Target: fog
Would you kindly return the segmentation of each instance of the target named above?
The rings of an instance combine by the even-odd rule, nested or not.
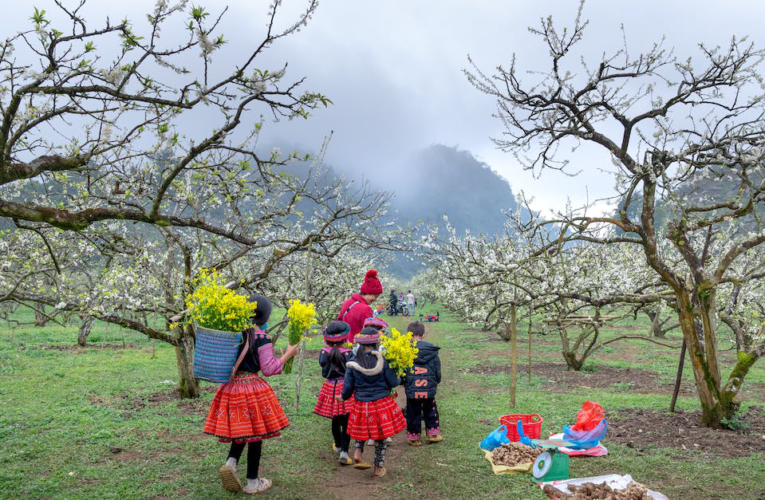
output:
[[[559,26],[572,25],[578,3],[573,0],[499,1],[390,0],[383,2],[355,0],[323,1],[308,26],[271,46],[257,67],[276,69],[288,62],[287,79],[306,78],[303,88],[328,95],[335,105],[315,111],[311,119],[266,123],[261,140],[263,148],[282,143],[316,152],[330,131],[333,135],[325,160],[338,169],[373,178],[386,188],[407,197],[407,175],[414,152],[437,143],[468,150],[509,180],[514,190],[534,198],[534,210],[562,209],[569,198],[574,204],[610,195],[614,185],[598,168],[611,168],[609,158],[591,149],[561,150],[571,160],[571,171],[584,170],[576,177],[545,171],[539,179],[522,170],[511,155],[497,150],[490,138],[502,136],[502,125],[493,117],[494,101],[471,87],[461,71],[468,66],[467,54],[488,74],[498,64],[508,65],[514,52],[520,69],[540,70],[548,55],[545,46],[526,29],[551,14]],[[623,23],[630,53],[635,54],[646,49],[663,36],[681,59],[698,54],[695,43],[724,44],[734,35],[750,35],[751,40],[764,47],[761,24],[765,3],[749,0],[715,1],[660,1],[622,2],[591,0],[586,3],[584,16],[591,21],[582,49],[585,57],[598,59],[603,51],[612,52],[621,44]],[[232,0],[220,28],[229,43],[213,57],[218,68],[236,63],[264,34],[268,2],[260,0]],[[108,16],[114,21],[127,17],[136,20],[137,27],[154,8],[154,2],[135,0],[131,2],[91,2],[86,13],[95,24]],[[29,27],[32,3],[3,1],[2,32],[8,35]],[[278,16],[279,26],[288,26],[306,2],[286,0]],[[223,2],[199,1],[214,15],[222,10]],[[42,1],[33,4],[50,12],[57,10],[52,2]],[[204,119],[187,125],[192,129],[208,125]],[[168,30],[165,37],[181,34]],[[188,61],[190,66],[199,66],[199,61]]]

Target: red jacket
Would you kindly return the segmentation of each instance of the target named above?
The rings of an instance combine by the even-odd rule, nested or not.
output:
[[[350,325],[350,331],[347,337],[348,341],[353,343],[355,335],[361,331],[364,321],[368,318],[373,317],[373,312],[371,308],[360,294],[355,293],[350,298],[343,302],[337,318],[339,320],[344,321]]]

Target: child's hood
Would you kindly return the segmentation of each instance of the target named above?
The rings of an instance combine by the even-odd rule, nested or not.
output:
[[[358,372],[368,376],[378,375],[378,374],[382,373],[384,366],[384,360],[382,354],[378,351],[372,351],[371,354],[377,358],[376,364],[371,368],[364,368],[358,364],[354,357],[352,360],[347,363],[346,368],[358,371]]]
[[[440,349],[440,347],[425,341],[418,341],[416,346],[419,351],[417,357],[417,363],[427,363],[437,356]]]

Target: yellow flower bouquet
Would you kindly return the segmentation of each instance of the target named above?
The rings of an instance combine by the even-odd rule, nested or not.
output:
[[[196,336],[194,360],[194,373],[196,378],[217,383],[226,383],[233,374],[239,348],[242,342],[242,332],[249,324],[257,305],[249,301],[247,296],[238,294],[225,286],[223,277],[215,270],[201,269],[199,275],[192,282],[193,292],[184,300],[188,310],[187,320],[195,325]]]
[[[238,294],[232,290],[225,287],[223,278],[216,270],[201,269],[198,277],[193,280],[194,292],[187,297],[185,302],[188,309],[188,316],[195,325],[212,330],[241,333],[249,324],[251,317],[256,309],[256,304],[248,301],[248,296]]]
[[[391,328],[390,334],[382,335],[381,340],[383,355],[388,361],[390,366],[396,373],[399,377],[403,377],[408,370],[412,368],[419,351],[412,341],[412,333],[410,332],[403,336],[396,328]]]
[[[288,318],[289,338],[289,345],[295,345],[302,339],[305,332],[315,323],[316,314],[313,303],[303,303],[298,299],[291,301],[287,314]],[[291,374],[293,359],[289,359],[286,363],[282,372],[286,374]]]

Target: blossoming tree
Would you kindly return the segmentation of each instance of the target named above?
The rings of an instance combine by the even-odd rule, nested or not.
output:
[[[473,86],[496,99],[498,114],[506,129],[503,137],[494,140],[500,149],[513,153],[524,168],[538,172],[548,169],[569,171],[569,161],[560,154],[585,143],[602,152],[605,162],[585,168],[597,168],[604,181],[616,180],[621,209],[614,215],[594,215],[586,209],[568,211],[546,225],[557,224],[561,232],[557,243],[579,241],[610,245],[620,243],[638,246],[651,270],[671,291],[693,369],[702,412],[701,425],[719,427],[738,409],[737,395],[750,367],[765,354],[765,338],[762,321],[753,318],[736,325],[738,360],[726,378],[721,371],[718,347],[719,324],[729,304],[722,301],[722,290],[731,286],[756,287],[756,273],[736,273],[737,261],[753,259],[762,268],[760,247],[765,241],[765,228],[761,216],[765,207],[765,130],[762,126],[765,98],[761,86],[761,65],[764,53],[745,39],[733,39],[724,47],[699,46],[697,58],[680,59],[659,42],[643,54],[631,54],[626,46],[595,59],[578,51],[588,24],[581,18],[581,6],[574,27],[560,32],[549,17],[531,30],[550,51],[549,68],[526,77],[513,60],[509,67],[498,67],[494,75],[487,75],[474,65],[466,74]]]
[[[647,266],[635,265],[638,260],[634,249],[625,246],[601,247],[590,244],[579,244],[548,251],[556,236],[554,232],[537,230],[541,219],[523,221],[511,214],[504,235],[490,238],[483,235],[457,235],[453,229],[447,226],[448,237],[443,241],[433,237],[429,256],[441,284],[439,295],[444,304],[470,322],[494,331],[505,341],[511,340],[511,332],[523,318],[528,320],[530,334],[532,320],[538,321],[536,332],[554,333],[560,336],[562,356],[571,370],[580,370],[587,358],[606,345],[627,338],[655,341],[644,335],[621,335],[605,340],[600,337],[602,327],[629,316],[646,307],[666,302],[668,298],[660,283],[652,283]]]
[[[262,173],[275,178],[251,177],[251,182],[258,185],[270,202],[248,208],[245,216],[230,219],[241,227],[252,222],[253,241],[247,244],[229,240],[199,229],[152,226],[142,228],[116,221],[100,223],[80,231],[63,232],[53,227],[42,227],[31,237],[28,231],[19,228],[5,232],[1,245],[5,253],[0,270],[0,301],[12,301],[35,307],[46,305],[54,311],[83,314],[141,332],[149,337],[172,344],[176,348],[181,391],[193,396],[197,390],[192,371],[194,336],[190,325],[179,324],[173,332],[167,329],[185,309],[184,298],[190,291],[189,279],[193,279],[202,268],[215,268],[230,280],[232,287],[273,294],[276,302],[304,296],[304,278],[290,286],[285,280],[294,264],[309,251],[326,270],[346,268],[337,261],[351,251],[397,245],[397,235],[379,228],[375,220],[385,211],[387,195],[365,190],[351,191],[343,180],[313,182],[315,173],[309,172],[304,180],[263,169]],[[322,280],[325,274],[317,272],[318,281],[314,285],[319,298],[334,289]],[[305,213],[296,210],[292,204],[298,197]],[[338,280],[334,286],[342,286],[343,280]],[[346,260],[345,264],[350,265],[356,260]]]
[[[194,397],[199,393],[192,369],[194,333],[189,325],[168,328],[183,312],[191,281],[202,268],[216,268],[235,286],[256,292],[266,288],[284,262],[307,251],[329,260],[344,249],[393,244],[377,222],[386,209],[388,195],[353,186],[323,170],[320,153],[312,163],[296,153],[283,154],[276,149],[263,156],[255,151],[266,113],[276,118],[306,118],[315,107],[330,104],[322,94],[299,91],[302,80],[286,82],[285,66],[271,71],[257,66],[263,53],[281,38],[299,30],[313,14],[317,2],[310,1],[302,15],[280,30],[277,1],[265,16],[264,38],[249,51],[237,48],[240,59],[233,68],[213,64],[212,56],[225,49],[225,39],[217,33],[220,17],[213,19],[204,8],[159,0],[145,26],[137,27],[126,21],[90,28],[79,7],[73,11],[60,5],[58,14],[34,11],[32,29],[4,42],[0,48],[0,66],[3,122],[0,131],[0,220],[4,253],[0,261],[0,302],[23,304],[51,314],[78,314],[121,325],[175,346],[181,394]],[[181,27],[187,37],[166,36],[163,28]],[[104,49],[118,41],[116,53]],[[57,30],[55,25],[69,25],[68,32]]]

